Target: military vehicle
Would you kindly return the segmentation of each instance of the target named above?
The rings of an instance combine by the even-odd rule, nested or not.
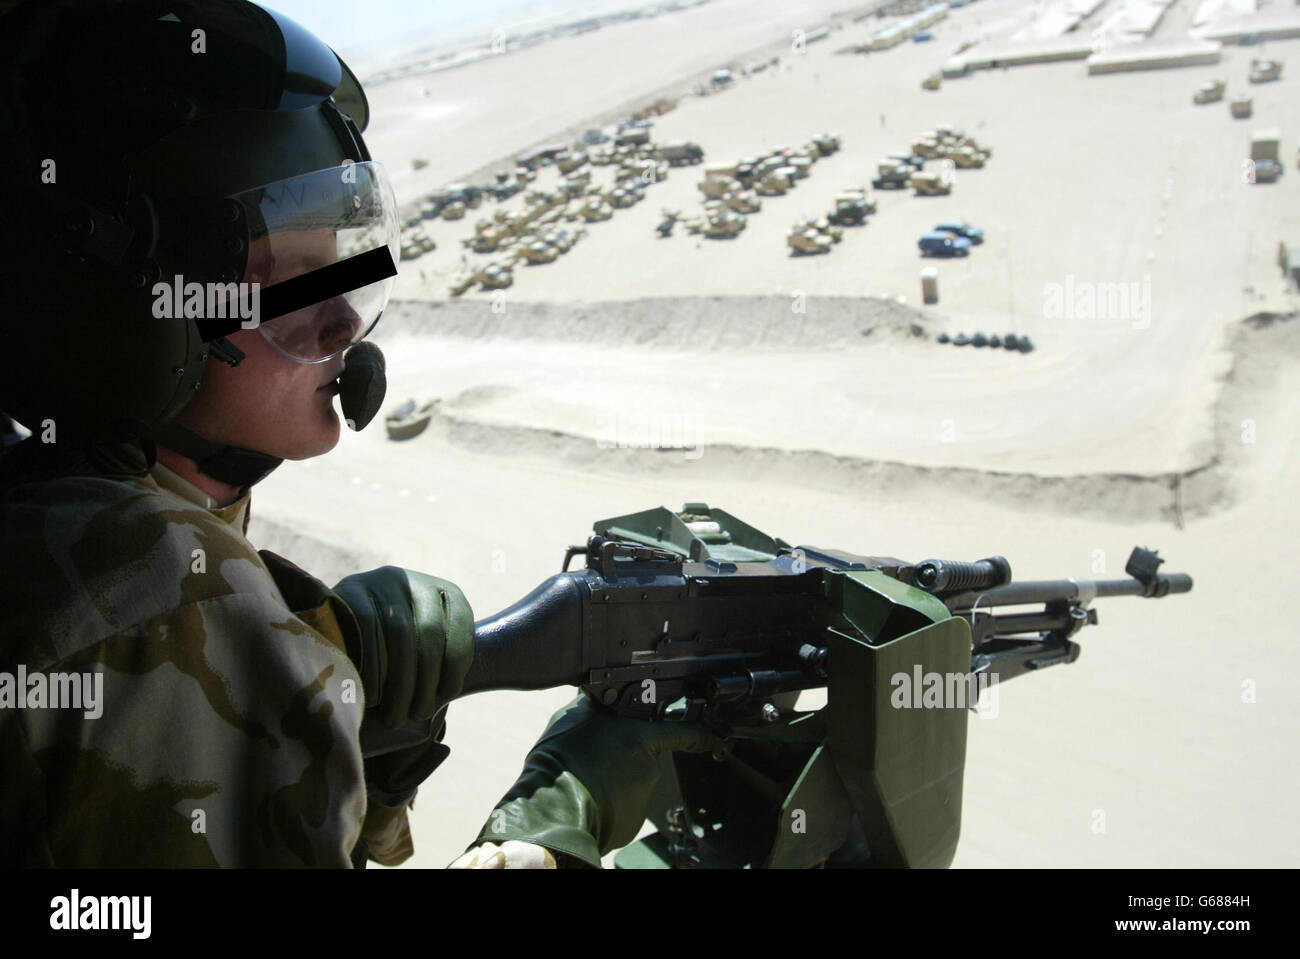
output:
[[[837,194],[834,198],[834,207],[827,216],[829,222],[842,226],[860,225],[865,223],[868,215],[876,211],[876,205],[874,200],[869,200],[863,190],[853,190]]]
[[[503,201],[523,189],[523,184],[508,171],[498,171],[495,175],[495,182],[485,188],[485,192],[498,201]]]
[[[941,88],[943,76],[941,72],[935,72],[930,74],[922,81],[921,86],[923,90],[935,91]]]
[[[1212,81],[1201,85],[1194,94],[1193,100],[1194,104],[1206,104],[1222,100],[1226,90],[1226,84],[1222,81]]]
[[[884,162],[891,162],[897,165],[904,165],[909,166],[916,170],[924,169],[925,157],[912,153],[894,153],[886,155]]]
[[[664,218],[655,229],[660,237],[669,237],[671,234],[675,225],[681,217],[680,211],[666,208],[662,211]]]
[[[788,158],[788,167],[794,170],[794,179],[804,179],[810,176],[812,163],[808,158],[800,155],[796,155]]]
[[[411,260],[419,257],[423,251],[415,244],[408,241],[403,243],[400,249],[400,258],[402,261]]]
[[[744,214],[723,208],[708,216],[700,231],[705,236],[711,238],[733,238],[746,228],[746,218]]]
[[[787,245],[791,250],[793,255],[806,255],[828,253],[833,245],[833,241],[828,237],[813,229],[804,229],[797,224],[787,236]]]
[[[755,213],[761,211],[762,201],[754,191],[744,190],[738,192],[728,193],[722,199],[724,205],[731,210],[746,214]]]
[[[420,207],[419,213],[421,219],[433,219],[437,217],[446,204],[446,200],[442,197],[428,199]]]
[[[611,137],[604,133],[602,130],[593,128],[586,131],[581,137],[579,142],[585,146],[596,146],[607,143],[611,140]]]
[[[588,161],[588,154],[583,151],[565,153],[556,157],[555,164],[559,172],[566,175],[574,172]]]
[[[840,136],[836,134],[825,133],[814,138],[813,143],[823,157],[828,156],[841,149],[841,140]]]
[[[542,235],[541,239],[553,247],[560,253],[568,252],[581,236],[585,235],[585,231],[576,232],[572,233],[566,229],[557,228],[549,231]]]
[[[718,199],[730,192],[739,192],[742,188],[740,183],[732,177],[708,176],[697,185],[699,189],[708,199]]]
[[[589,163],[595,166],[603,166],[611,164],[616,161],[616,157],[615,150],[610,147],[602,147],[588,151]]]
[[[463,202],[455,201],[446,205],[441,212],[442,217],[447,220],[458,220],[464,218],[467,212],[467,207]]]
[[[878,164],[878,176],[871,181],[874,189],[887,189],[908,188],[914,170],[911,166],[890,161],[883,161]]]
[[[643,128],[633,128],[620,133],[615,139],[616,146],[632,147],[646,145],[650,143],[650,130]]]
[[[1239,119],[1250,118],[1253,113],[1253,99],[1246,97],[1239,97],[1230,101],[1230,112],[1232,117]]]
[[[967,256],[972,243],[969,239],[944,231],[935,231],[923,235],[918,242],[918,246],[923,256]]]
[[[559,251],[549,243],[541,240],[536,240],[523,246],[516,255],[516,260],[521,259],[525,260],[531,265],[541,264],[553,262],[557,258]]]
[[[785,194],[791,188],[791,182],[788,177],[771,172],[753,184],[754,192],[762,196],[777,196]]]
[[[611,218],[613,214],[613,208],[599,197],[592,197],[585,202],[579,213],[586,222],[593,222],[606,220]]]
[[[941,157],[944,148],[937,139],[922,137],[913,142],[912,147],[912,154],[923,159],[936,159]]]
[[[942,152],[942,158],[951,160],[956,167],[961,169],[976,168],[982,168],[985,163],[985,157],[968,146],[952,147],[944,148]]]
[[[656,156],[674,166],[679,165],[687,165],[702,162],[704,158],[704,151],[699,145],[692,142],[682,142],[660,146],[655,151]]]
[[[508,265],[493,264],[486,267],[478,273],[478,280],[483,290],[508,288],[513,282],[513,273]]]
[[[955,221],[944,221],[937,224],[934,229],[937,232],[947,232],[966,238],[976,245],[982,244],[984,240],[984,231],[964,221]]]
[[[941,195],[947,195],[952,192],[953,180],[950,174],[946,171],[936,171],[932,172],[914,172],[909,179],[909,184],[914,190],[916,196]]]
[[[1279,80],[1282,69],[1282,62],[1277,60],[1256,58],[1251,60],[1249,79],[1250,83],[1261,83]]]
[[[460,202],[470,209],[477,208],[481,203],[483,191],[480,187],[462,183],[456,183],[447,187],[443,192],[448,202]]]

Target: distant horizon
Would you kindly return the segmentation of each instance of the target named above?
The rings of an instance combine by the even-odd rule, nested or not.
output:
[[[265,0],[263,5],[285,15],[325,40],[359,74],[382,68],[387,60],[403,57],[423,48],[458,44],[503,29],[510,32],[543,27],[554,22],[608,14],[652,4],[652,0],[437,0],[430,2],[410,0]]]

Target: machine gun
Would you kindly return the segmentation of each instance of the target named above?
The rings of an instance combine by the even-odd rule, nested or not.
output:
[[[617,864],[624,867],[947,866],[955,853],[959,830],[967,713],[989,681],[997,682],[1078,659],[1077,630],[1098,620],[1091,601],[1124,594],[1155,598],[1192,589],[1189,575],[1158,573],[1159,555],[1137,547],[1126,565],[1130,580],[1013,582],[1009,563],[999,555],[973,563],[933,560],[918,563],[787,544],[703,503],[688,503],[679,514],[663,508],[600,521],[585,546],[568,548],[563,568],[516,604],[476,624],[475,657],[461,693],[573,685],[622,715],[655,721],[691,720],[707,723],[728,739],[728,749],[712,757],[681,754],[667,758],[651,814],[661,833],[620,852]],[[827,706],[808,713],[793,709],[801,690],[826,687]],[[1038,611],[999,614],[999,607],[1041,605]],[[585,555],[585,570],[566,571],[575,555]]]

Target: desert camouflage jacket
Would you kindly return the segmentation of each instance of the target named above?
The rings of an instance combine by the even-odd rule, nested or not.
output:
[[[263,557],[247,541],[248,498],[218,509],[197,489],[160,465],[138,479],[75,476],[11,487],[0,496],[0,865],[67,866],[347,866],[362,830],[367,800],[358,734],[364,706],[359,675],[344,647],[336,598],[309,609],[292,609]],[[404,808],[372,824],[402,859],[411,852]]]

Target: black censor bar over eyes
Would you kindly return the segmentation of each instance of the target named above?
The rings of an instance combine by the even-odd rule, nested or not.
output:
[[[286,280],[260,291],[258,320],[259,324],[396,275],[397,270],[390,251],[385,245]],[[235,313],[234,317],[197,319],[196,324],[204,343],[226,336],[244,328],[237,311],[228,311]]]

